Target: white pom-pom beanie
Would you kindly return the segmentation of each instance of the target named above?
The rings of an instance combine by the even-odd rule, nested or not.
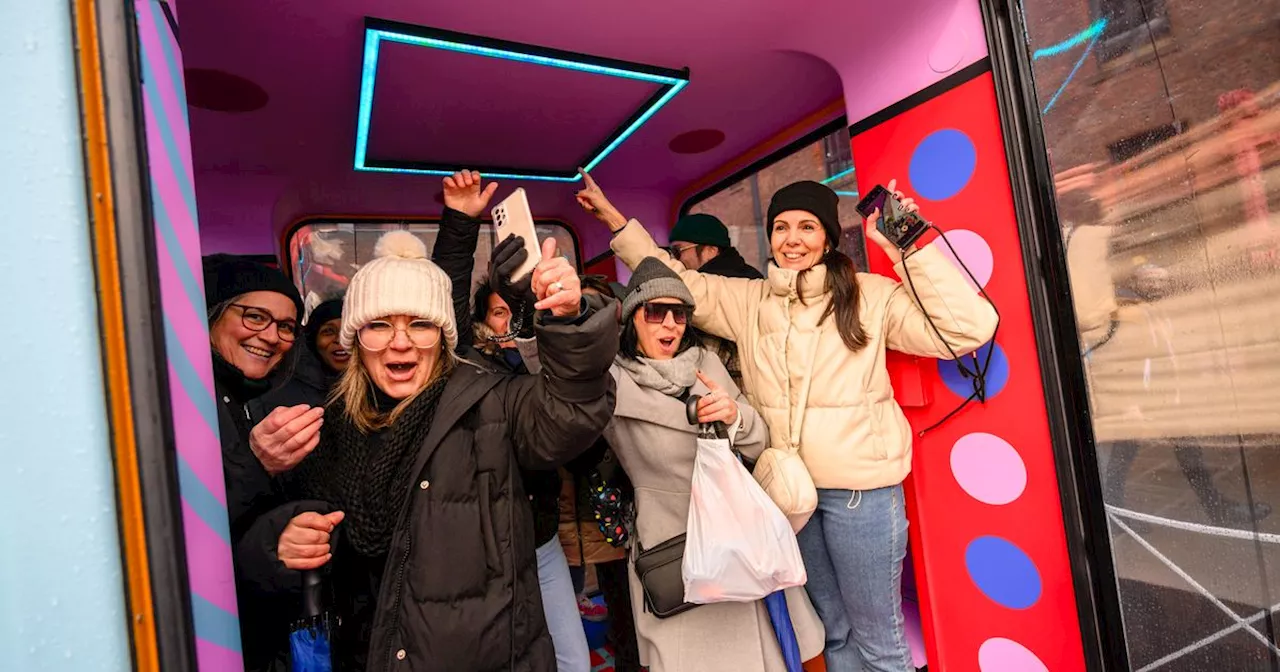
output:
[[[393,315],[407,315],[428,320],[441,327],[447,348],[452,351],[457,345],[457,331],[453,313],[451,281],[445,272],[428,259],[425,244],[409,231],[399,230],[386,233],[376,242],[373,260],[362,266],[353,277],[345,293],[340,340],[342,347],[352,349],[358,330],[373,320]]]

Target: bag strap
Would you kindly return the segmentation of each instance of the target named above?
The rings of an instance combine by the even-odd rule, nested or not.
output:
[[[814,333],[814,342],[811,348],[810,366],[802,384],[795,412],[788,408],[788,444],[785,450],[791,454],[797,454],[799,449],[804,420],[806,414],[814,373],[817,367],[817,356],[820,343],[821,331]],[[788,364],[787,379],[790,380],[790,373]]]

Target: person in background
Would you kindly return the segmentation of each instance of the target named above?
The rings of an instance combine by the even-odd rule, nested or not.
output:
[[[533,346],[534,306],[527,297],[529,279],[513,284],[508,277],[524,258],[522,244],[514,238],[498,242],[491,257],[489,271],[474,293],[474,303],[468,291],[475,262],[475,253],[483,222],[479,219],[498,187],[496,181],[482,187],[482,176],[474,171],[461,171],[443,180],[445,206],[432,258],[451,279],[453,311],[458,327],[457,353],[462,357],[498,372],[522,376],[530,374],[517,339],[528,349]],[[577,606],[570,569],[558,537],[561,479],[556,470],[522,469],[520,476],[534,513],[533,540],[537,550],[538,576],[545,619],[555,645],[558,672],[590,672],[590,651]]]
[[[670,234],[671,245],[667,248],[671,255],[687,268],[708,274],[732,278],[762,279],[763,275],[755,268],[749,265],[736,248],[731,246],[728,229],[718,218],[709,214],[691,214],[678,219]],[[699,332],[700,340],[703,346],[717,354],[737,386],[741,388],[743,384],[737,346],[733,341],[718,338],[710,334]]]
[[[250,521],[282,503],[285,496],[279,476],[296,466],[315,446],[323,410],[305,405],[282,409],[270,417],[274,422],[294,428],[296,441],[267,449],[254,441],[248,405],[272,389],[272,380],[292,368],[298,331],[297,317],[302,307],[298,291],[280,271],[242,257],[218,254],[204,257],[203,270],[223,467],[232,544],[242,537]],[[237,564],[235,568],[242,645],[246,669],[254,672],[287,670],[288,625],[297,615],[297,605],[287,598],[255,592],[253,570]]]
[[[764,278],[760,271],[748,264],[737,249],[732,246],[728,230],[721,220],[711,214],[690,214],[682,217],[676,222],[669,235],[671,242],[667,249],[671,255],[689,269],[726,277],[757,279]]]
[[[573,584],[582,618],[589,621],[609,620],[608,639],[613,644],[614,672],[639,672],[641,668],[628,584],[626,555],[623,540],[609,541],[602,532],[602,521],[596,520],[598,487],[611,488],[621,500],[619,509],[624,510],[634,499],[633,488],[605,439],[600,438],[590,449],[564,466],[562,476],[565,484],[560,497],[560,540],[569,563]],[[583,275],[581,279],[584,294],[618,299],[617,291],[604,275]],[[585,596],[585,571],[588,564],[594,567],[598,586],[606,606],[599,605]]]
[[[449,276],[428,259],[424,243],[406,230],[383,234],[371,260],[354,275],[344,305],[340,342],[352,352],[315,453],[302,463],[295,478],[300,498],[263,516],[238,552],[256,555],[283,571],[328,568],[339,623],[333,644],[340,670],[501,670],[549,672],[557,660],[540,606],[532,513],[519,476],[521,469],[553,470],[593,443],[613,412],[614,386],[606,371],[616,351],[617,327],[612,308],[600,310],[582,298],[577,275],[549,240],[527,287],[536,312],[533,325],[543,368],[540,376],[516,376],[494,372],[459,359]]]
[[[325,405],[332,390],[345,368],[350,358],[350,353],[342,347],[338,339],[343,301],[340,297],[323,301],[312,310],[303,329],[305,349],[299,348],[298,364],[289,378],[284,384],[249,402],[249,411],[254,424],[260,422],[275,408],[302,405],[317,407]]]
[[[623,334],[612,374],[617,381],[616,412],[604,435],[633,485],[635,494],[635,534],[631,547],[652,548],[687,532],[698,438],[696,428],[688,422],[685,399],[698,394],[698,420],[702,423],[723,422],[731,443],[746,459],[756,459],[765,447],[769,432],[759,414],[747,403],[716,356],[700,347],[690,325],[695,299],[678,275],[654,257],[640,261],[631,277],[622,307]],[[662,620],[646,610],[641,584],[632,566],[630,574],[631,598],[642,664],[652,672],[783,672],[786,668],[770,618],[762,601],[710,603]],[[802,653],[811,658],[821,651],[822,627],[802,588],[788,589],[787,600]]]
[[[832,672],[864,671],[901,672],[914,669],[906,638],[901,602],[902,569],[908,541],[902,482],[911,471],[913,433],[894,397],[883,353],[887,348],[922,357],[953,358],[976,350],[993,337],[999,318],[993,306],[977,294],[959,270],[934,246],[900,249],[876,230],[878,211],[865,221],[864,231],[894,261],[898,276],[912,278],[914,292],[893,278],[857,272],[852,258],[840,251],[839,197],[826,185],[804,180],[782,188],[772,196],[767,218],[773,255],[766,280],[721,277],[688,269],[674,259],[664,261],[687,285],[697,307],[691,321],[700,329],[739,344],[746,395],[768,424],[771,447],[799,452],[818,490],[818,509],[797,536],[808,574],[807,589],[826,629],[826,668]],[[585,188],[577,194],[578,203],[607,225],[614,235],[611,246],[625,265],[637,271],[651,259],[666,257],[640,223],[623,216],[584,171]],[[919,208],[890,181],[887,187],[910,213]],[[620,385],[619,410],[628,395]]]

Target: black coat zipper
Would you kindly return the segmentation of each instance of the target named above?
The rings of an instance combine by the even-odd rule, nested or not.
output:
[[[391,609],[390,621],[388,625],[388,644],[384,656],[384,662],[381,669],[388,670],[398,626],[400,605],[402,598],[404,569],[410,556],[412,543],[412,536],[405,526],[405,532],[404,550],[396,569],[395,591]],[[405,520],[405,524],[410,512],[406,511]],[[410,507],[412,503],[406,503],[406,507]]]

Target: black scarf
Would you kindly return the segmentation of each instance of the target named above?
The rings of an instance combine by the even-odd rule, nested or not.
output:
[[[269,377],[258,380],[247,378],[239,369],[224,359],[215,349],[212,353],[213,372],[216,380],[229,396],[241,404],[245,403],[265,393],[271,389],[272,383]]]
[[[391,426],[372,434],[362,434],[349,419],[340,403],[330,408],[330,417],[335,419],[325,427],[320,444],[311,456],[300,465],[300,480],[307,497],[325,500],[346,513],[340,528],[352,547],[360,554],[369,557],[379,557],[388,551],[412,475],[411,470],[419,448],[430,428],[438,403],[448,379],[443,376],[419,395]],[[393,406],[385,396],[374,394],[374,400],[380,410],[390,410]]]

